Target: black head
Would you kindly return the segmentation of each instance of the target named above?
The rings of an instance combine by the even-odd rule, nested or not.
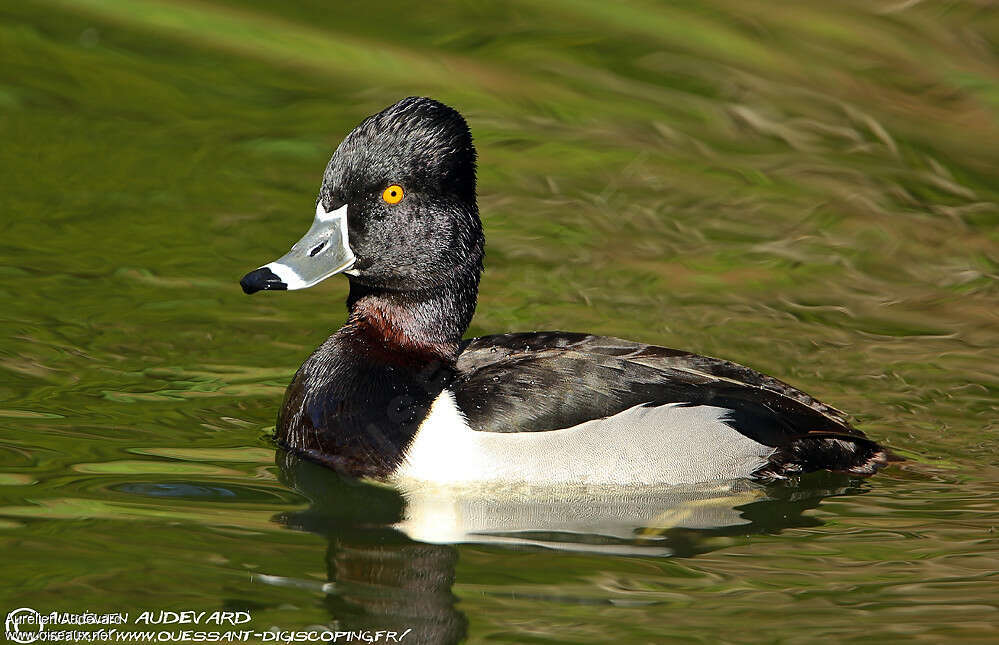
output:
[[[287,255],[245,276],[241,283],[246,292],[307,288],[340,271],[351,277],[352,287],[400,292],[423,292],[441,289],[468,291],[477,289],[484,244],[476,203],[475,150],[469,129],[459,112],[432,99],[409,97],[362,121],[338,146],[325,171],[312,227]]]
[[[347,204],[348,239],[356,260],[349,274],[357,281],[367,286],[401,290],[415,290],[438,287],[450,282],[453,273],[471,268],[478,271],[481,265],[483,238],[476,203],[475,150],[467,123],[457,111],[430,98],[409,97],[364,120],[340,144],[326,168],[319,199],[328,212]]]

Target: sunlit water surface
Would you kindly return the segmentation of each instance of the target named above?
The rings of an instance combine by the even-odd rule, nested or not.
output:
[[[640,3],[507,3],[488,9],[350,5],[333,14],[325,3],[54,1],[0,6],[0,294],[0,530],[3,536],[3,613],[22,605],[44,611],[249,610],[255,629],[328,626],[414,629],[410,643],[556,643],[973,641],[996,642],[999,622],[999,411],[999,242],[997,9],[983,3],[799,3],[794,11],[725,0],[664,8]],[[307,292],[243,297],[236,282],[244,272],[279,255],[307,227],[323,165],[341,136],[364,116],[408,94],[429,94],[458,106],[470,120],[480,151],[480,199],[488,240],[487,269],[471,334],[537,329],[582,330],[643,340],[732,359],[785,379],[842,409],[908,460],[866,481],[821,474],[778,486],[733,481],[670,491],[397,491],[354,483],[275,451],[268,438],[285,385],[301,361],[343,318],[344,281],[333,280]]]

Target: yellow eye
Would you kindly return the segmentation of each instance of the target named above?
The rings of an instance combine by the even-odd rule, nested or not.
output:
[[[404,198],[404,192],[401,186],[397,185],[391,185],[385,189],[382,195],[382,199],[389,204],[397,204]]]

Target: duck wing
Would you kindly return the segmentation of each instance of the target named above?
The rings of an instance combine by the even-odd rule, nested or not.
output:
[[[776,448],[771,474],[826,468],[872,473],[874,456],[884,456],[879,447],[850,425],[844,414],[784,382],[735,363],[676,350],[609,337],[563,332],[537,332],[485,336],[468,341],[458,359],[456,381],[452,384],[457,404],[474,430],[486,432],[542,432],[572,427],[591,420],[611,417],[636,406],[656,407],[661,405],[710,406],[727,409],[726,421],[734,430],[757,442]]]

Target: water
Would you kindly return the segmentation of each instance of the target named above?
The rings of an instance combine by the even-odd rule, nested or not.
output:
[[[3,534],[4,611],[25,606],[44,611],[243,610],[256,630],[330,626],[414,629],[410,642],[545,643],[996,641],[999,622],[999,445],[999,243],[999,127],[999,13],[982,3],[799,3],[794,10],[721,1],[664,7],[638,2],[431,6],[257,2],[54,1],[0,6],[0,152],[2,197],[0,380],[0,528]],[[480,200],[488,241],[487,266],[472,334],[555,328],[622,336],[729,358],[777,376],[854,415],[860,427],[908,459],[867,481],[820,474],[789,485],[734,484],[701,490],[454,498],[354,485],[276,452],[268,439],[284,387],[300,362],[343,318],[344,280],[332,280],[306,292],[243,297],[236,282],[245,271],[284,252],[308,224],[323,166],[340,137],[363,117],[408,94],[428,94],[459,107],[470,120],[480,151]]]

